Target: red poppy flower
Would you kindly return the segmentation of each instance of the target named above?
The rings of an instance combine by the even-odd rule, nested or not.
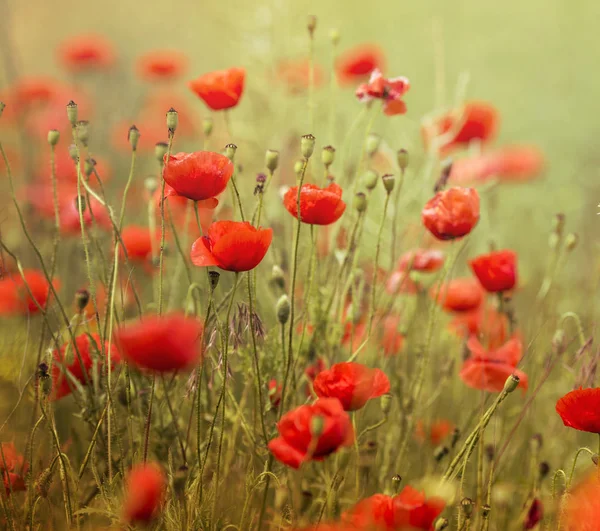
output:
[[[421,131],[426,148],[432,146],[443,154],[460,147],[466,146],[475,139],[483,143],[492,139],[495,135],[498,128],[499,120],[498,110],[489,103],[476,101],[466,103],[463,107],[453,110],[434,119],[423,125]]]
[[[112,44],[104,36],[91,34],[71,37],[64,41],[59,48],[59,59],[65,69],[72,71],[77,71],[97,69],[105,69],[110,67],[114,64],[116,57]]]
[[[234,171],[234,165],[227,157],[218,153],[206,151],[171,154],[167,162],[167,155],[165,155],[165,164],[163,174],[164,180],[174,189],[177,194],[195,201],[204,200],[215,197],[224,191]]]
[[[476,336],[469,337],[466,345],[471,355],[471,359],[488,361],[493,362],[505,363],[515,367],[521,359],[523,351],[523,345],[519,334],[514,334],[510,339],[500,346],[496,348],[491,347],[486,350]]]
[[[1,443],[2,453],[0,457],[0,472],[2,476],[6,493],[8,496],[12,492],[26,491],[25,477],[29,471],[29,466],[22,454],[17,451],[15,444],[11,443]]]
[[[341,403],[336,398],[323,398],[318,400],[312,405],[303,405],[285,414],[277,424],[277,428],[280,435],[270,441],[268,446],[275,458],[286,465],[297,469],[305,462],[311,460],[321,460],[342,447],[351,446],[354,441],[354,434],[349,416],[344,410]],[[322,423],[322,428],[319,435],[313,435],[316,419],[320,419]]]
[[[24,270],[25,282],[19,274],[14,274],[0,279],[0,315],[21,315],[34,314],[38,312],[40,307],[44,308],[51,293],[50,287],[43,273],[39,271],[30,269]],[[53,283],[54,287],[58,290],[60,282],[56,279]]]
[[[398,261],[397,270],[401,271],[412,270],[410,271],[429,272],[434,272],[439,270],[443,265],[446,257],[442,251],[434,249],[414,249],[403,254]]]
[[[171,80],[180,77],[186,69],[187,65],[187,57],[182,53],[175,50],[156,50],[147,53],[139,58],[137,68],[139,76],[146,81],[152,81]]]
[[[276,67],[276,76],[279,81],[285,85],[291,94],[302,94],[307,90],[310,84],[310,62],[306,59],[298,60],[286,60],[280,61]],[[324,81],[324,74],[322,69],[317,65],[313,65],[313,86],[317,87],[322,85]]]
[[[361,364],[350,362],[344,362],[333,365],[329,370],[321,371],[314,380],[313,386],[316,394],[321,398],[331,397],[339,400],[346,411],[352,411],[362,408],[370,399],[382,396],[390,391],[390,383],[388,377],[379,369],[372,369]]]
[[[121,239],[127,253],[128,260],[131,262],[140,262],[146,266],[151,265],[153,244],[158,251],[160,243],[161,235],[161,230],[156,230],[153,239],[148,227],[131,225],[124,228],[121,232]],[[121,247],[121,255],[125,255]]]
[[[395,295],[400,293],[409,294],[415,294],[419,291],[418,286],[410,277],[409,271],[394,271],[389,277],[386,282],[386,290],[388,294]]]
[[[215,266],[227,271],[243,272],[253,269],[262,261],[271,243],[273,234],[272,229],[255,228],[248,222],[220,221],[211,224],[208,231],[208,235],[197,239],[192,246],[191,259],[193,264],[200,267]]]
[[[470,233],[479,220],[479,196],[476,190],[471,188],[452,187],[447,190],[439,192],[426,204],[422,211],[422,221],[426,228],[439,240],[448,240],[462,237]]]
[[[134,466],[127,476],[126,483],[125,497],[123,505],[124,517],[126,521],[131,523],[138,522],[149,522],[156,517],[165,496],[167,485],[167,479],[159,464],[155,463],[147,463]]]
[[[505,291],[513,289],[517,281],[516,253],[510,250],[502,250],[500,251],[494,251],[488,254],[479,256],[469,262],[470,267],[485,290],[491,293]]]
[[[381,71],[385,70],[385,57],[383,51],[378,45],[370,43],[366,43],[354,47],[341,54],[336,61],[336,71],[340,84],[352,84],[367,78],[373,71],[377,69]]]
[[[359,85],[356,91],[356,96],[360,102],[366,103],[378,98],[384,102],[384,113],[389,116],[406,113],[406,104],[402,99],[404,95],[410,88],[410,82],[406,77],[384,78],[380,70],[377,69],[372,72],[368,83]]]
[[[507,341],[509,325],[506,315],[498,312],[495,308],[491,306],[481,305],[478,309],[467,312],[457,313],[450,324],[450,328],[461,337],[468,338],[472,335],[484,338],[486,343],[490,349],[498,348]]]
[[[200,343],[203,329],[203,324],[193,318],[186,318],[182,313],[173,313],[162,316],[154,316],[146,317],[140,321],[122,326],[115,334],[115,340],[123,356],[139,368],[159,372],[167,372],[189,368],[195,365],[200,361],[202,353],[202,347]]]
[[[301,222],[314,225],[328,225],[337,221],[342,215],[346,208],[346,204],[342,199],[342,190],[340,186],[335,183],[331,183],[330,185],[322,189],[315,185],[311,184],[303,184],[300,193],[300,206]],[[284,206],[293,216],[297,218],[298,194],[298,187],[291,187],[284,196]]]
[[[597,474],[597,470],[593,470],[570,491],[568,496],[565,496],[563,504],[561,508],[563,512],[563,521],[565,531],[595,531],[600,520],[600,480]]]
[[[506,380],[513,374],[519,377],[519,387],[526,391],[528,387],[528,382],[527,375],[510,364],[490,361],[483,359],[468,359],[464,363],[460,372],[460,376],[464,383],[468,386],[475,389],[491,392],[500,392],[503,390]]]
[[[532,530],[540,523],[543,518],[544,513],[543,508],[542,501],[538,498],[534,498],[528,510],[524,524],[524,531]]]
[[[440,419],[432,422],[429,427],[429,432],[427,435],[425,424],[421,419],[417,421],[415,429],[415,438],[420,442],[424,442],[427,438],[433,446],[437,446],[441,444],[444,439],[454,430],[454,425],[448,419]]]
[[[75,343],[81,358],[81,362],[73,345],[69,342],[65,343],[60,350],[54,350],[52,354],[53,359],[52,372],[52,400],[58,400],[72,393],[75,388],[72,378],[77,380],[81,385],[85,385],[92,380],[94,374],[93,367],[95,357],[98,361],[99,371],[103,374],[105,369],[101,369],[105,361],[102,354],[101,340],[98,334],[82,334],[75,338]],[[114,344],[112,344],[110,356],[111,360],[111,371],[121,361],[119,353]],[[105,342],[104,350],[108,352],[108,342]]]
[[[442,284],[441,288],[435,284],[430,290],[430,294],[434,299],[439,290],[438,303],[446,310],[452,312],[462,312],[474,310],[480,306],[484,299],[484,292],[480,284],[477,279],[470,277],[456,278]]]
[[[202,99],[209,108],[213,110],[222,110],[231,108],[237,105],[243,93],[246,73],[245,69],[241,68],[230,68],[226,70],[216,71],[202,75],[196,79],[188,83],[189,88],[198,96]]]
[[[281,401],[282,395],[282,388],[283,388],[282,384],[277,382],[275,379],[270,379],[268,386],[268,393],[269,399],[273,407],[278,407]]]
[[[398,355],[402,350],[404,342],[404,337],[400,332],[398,328],[400,323],[400,317],[395,315],[387,315],[383,321],[383,335],[381,343],[383,350],[385,356],[389,357]]]
[[[585,389],[579,388],[568,393],[559,399],[556,404],[556,411],[561,417],[565,426],[581,431],[600,434],[600,388],[591,388]]]

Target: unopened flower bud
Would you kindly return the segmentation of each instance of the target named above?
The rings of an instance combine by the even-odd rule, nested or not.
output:
[[[297,178],[299,179],[304,171],[305,161],[306,160],[299,160],[295,162],[294,167],[294,171],[296,175]]]
[[[434,527],[434,531],[442,531],[448,528],[449,524],[449,522],[447,518],[439,517],[435,522]]]
[[[308,16],[307,27],[308,31],[311,38],[313,37],[317,24],[317,17],[314,15],[310,15]]]
[[[335,148],[331,146],[327,146],[323,148],[322,153],[322,159],[323,165],[327,168],[329,168],[334,161],[335,157]]]
[[[473,506],[474,504],[473,500],[467,497],[466,497],[461,500],[461,509],[463,513],[466,518],[471,518],[473,510]]]
[[[168,144],[164,142],[159,142],[155,144],[155,157],[158,162],[162,164],[164,160],[164,156],[165,156],[168,150]]]
[[[393,191],[395,183],[395,179],[394,175],[390,174],[387,174],[382,176],[382,178],[383,184],[387,193],[389,194]]]
[[[380,397],[380,404],[382,412],[386,417],[388,416],[392,406],[392,395],[388,393],[385,394]]]
[[[232,143],[230,143],[225,146],[225,155],[229,160],[233,162],[237,150],[237,146]]]
[[[57,145],[59,141],[60,137],[60,134],[58,130],[53,129],[48,132],[48,141],[49,145],[53,146],[53,147]]]
[[[276,312],[278,321],[281,325],[285,325],[289,319],[291,308],[289,297],[284,293],[279,299],[276,305]]]
[[[403,172],[408,167],[409,161],[409,156],[408,151],[404,149],[400,149],[397,153],[397,162],[399,167]]]
[[[495,456],[495,446],[492,444],[487,444],[484,449],[486,457],[487,457],[488,461],[492,462]]]
[[[339,30],[335,29],[331,29],[329,35],[329,37],[331,42],[335,47],[339,43],[341,36]]]
[[[90,292],[86,289],[79,289],[75,294],[75,300],[76,306],[79,312],[83,311],[89,302],[90,298]]]
[[[365,187],[369,190],[371,190],[375,188],[377,184],[379,176],[374,170],[367,170],[364,174],[362,178],[363,183]]]
[[[214,291],[218,285],[220,278],[220,274],[218,271],[214,270],[210,270],[208,274],[209,275],[210,285],[211,291]]]
[[[504,386],[504,390],[507,394],[513,392],[518,386],[520,382],[520,378],[515,374],[511,374],[507,379]]]
[[[136,151],[137,149],[138,144],[140,136],[140,133],[138,129],[135,125],[133,125],[129,128],[128,133],[128,141],[132,149],[132,151]]]
[[[76,127],[78,119],[78,109],[77,104],[73,101],[71,100],[67,105],[67,116],[71,126]]]
[[[37,492],[41,498],[48,498],[49,492],[51,485],[54,467],[49,467],[41,473],[35,482],[35,488]]]
[[[301,136],[301,153],[304,159],[308,159],[312,156],[314,149],[316,140],[313,134],[309,134]]]
[[[89,121],[85,120],[77,121],[76,128],[77,138],[81,143],[86,148],[89,142],[90,132]]]
[[[396,474],[392,477],[392,486],[393,490],[396,494],[400,491],[400,487],[402,482],[402,478],[400,475]]]
[[[599,455],[596,453],[592,455],[591,458],[592,461],[595,466],[599,466],[598,465],[600,461]]]
[[[268,149],[265,154],[265,165],[270,172],[274,172],[277,169],[279,161],[279,152],[275,150]]]
[[[157,179],[154,177],[149,177],[145,179],[144,184],[145,187],[148,192],[152,195],[156,191],[158,184]]]
[[[367,199],[365,194],[361,192],[355,194],[354,198],[353,203],[354,208],[360,213],[364,212],[366,210],[367,206]]]
[[[370,133],[367,137],[365,141],[365,146],[366,152],[369,157],[373,156],[378,150],[380,146],[381,142],[381,136],[375,133]]]
[[[324,430],[325,422],[324,418],[320,415],[316,415],[312,417],[310,425],[310,432],[313,438],[317,438],[321,436]]]
[[[574,233],[571,233],[566,236],[565,243],[565,249],[570,252],[570,251],[574,250],[578,243],[579,238],[578,235]]]
[[[166,112],[166,122],[169,133],[172,134],[176,131],[178,124],[178,112],[172,107]]]
[[[285,289],[285,278],[284,273],[280,266],[274,265],[272,269],[271,276],[271,282],[276,286],[281,289]]]
[[[205,137],[210,137],[211,134],[213,130],[214,123],[212,118],[208,117],[203,120],[202,125],[203,129],[203,133]]]

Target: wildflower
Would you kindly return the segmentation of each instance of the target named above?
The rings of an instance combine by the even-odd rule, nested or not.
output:
[[[559,399],[556,404],[556,410],[562,419],[565,426],[581,431],[600,434],[600,388],[579,388],[568,393]]]
[[[237,105],[243,93],[246,71],[242,68],[230,68],[226,70],[216,71],[202,75],[196,79],[188,83],[189,88],[199,97],[203,100],[208,107],[213,110],[222,110],[231,108]]]
[[[462,312],[474,310],[480,306],[484,299],[484,292],[478,280],[472,277],[454,278],[444,283],[440,286],[436,285],[431,288],[430,293],[433,299],[439,293],[437,301],[445,310],[452,312]]]
[[[126,483],[125,498],[123,504],[124,518],[128,523],[141,522],[148,523],[156,517],[164,498],[167,487],[167,480],[159,464],[155,463],[145,463],[134,466],[126,478]]]
[[[154,248],[158,250],[160,244],[161,234],[160,230],[156,230],[153,236],[147,226],[130,225],[123,228],[121,232],[121,240],[127,253],[128,261],[135,263],[140,263],[149,271],[151,268],[153,244],[154,239]],[[124,254],[122,248],[120,254]]]
[[[141,321],[127,324],[119,328],[115,334],[115,340],[123,356],[127,358],[130,362],[141,369],[159,372],[167,372],[189,368],[197,364],[201,358],[202,352],[201,340],[203,328],[203,324],[195,319],[187,318],[181,313],[174,312],[163,316],[154,316],[146,317]]]
[[[374,70],[385,71],[385,57],[383,51],[378,45],[371,43],[365,43],[354,47],[341,54],[336,61],[336,71],[338,80],[342,84],[352,84],[362,80],[368,78]]]
[[[485,143],[494,137],[498,128],[499,120],[498,111],[489,103],[477,101],[471,101],[460,107],[424,123],[421,129],[423,140],[426,147],[432,147],[444,154],[461,147],[467,146],[474,140]]]
[[[422,420],[418,420],[416,424],[415,433],[415,438],[420,442],[424,442],[427,438],[433,447],[437,446],[441,444],[445,438],[453,432],[454,428],[453,423],[446,419],[439,419],[434,421],[426,428],[426,423]]]
[[[176,194],[195,201],[206,200],[215,197],[224,191],[234,171],[234,164],[226,157],[218,153],[206,151],[198,151],[200,152],[171,154],[167,161],[167,154],[164,158],[165,163],[163,177]]]
[[[187,67],[187,59],[184,54],[175,50],[157,50],[146,53],[139,58],[137,68],[139,77],[147,81],[156,81],[171,80],[180,77]]]
[[[477,309],[456,314],[450,324],[451,329],[455,331],[459,336],[468,338],[471,335],[485,338],[489,348],[497,348],[503,344],[507,339],[508,335],[508,320],[505,314],[499,313],[496,309],[491,306],[482,305]]]
[[[87,70],[102,70],[111,67],[114,63],[116,58],[113,46],[106,38],[100,35],[88,34],[90,35],[80,35],[71,37],[63,41],[59,49],[59,60],[65,69],[69,71],[75,72]]]
[[[276,67],[276,76],[279,81],[285,85],[289,92],[293,95],[301,94],[307,90],[310,84],[310,62],[306,59],[301,59],[297,60],[283,60],[278,63]],[[316,87],[323,85],[325,76],[322,68],[317,65],[313,65],[313,86]]]
[[[469,188],[454,187],[447,190],[439,192],[426,204],[422,211],[422,221],[426,228],[439,240],[449,240],[462,237],[470,233],[479,220],[479,196],[476,190]]]
[[[304,184],[300,192],[300,213],[301,221],[308,224],[317,225],[328,225],[337,221],[342,215],[346,208],[346,204],[342,199],[342,190],[340,186],[335,183],[331,183],[330,185],[322,189],[315,185],[311,184]],[[295,217],[298,217],[297,209],[298,203],[298,187],[291,187],[285,194],[283,199],[285,208]]]
[[[356,91],[356,96],[360,102],[366,103],[379,98],[383,103],[384,113],[389,116],[406,113],[406,104],[402,99],[404,95],[410,88],[410,81],[405,77],[400,77],[385,79],[379,69],[375,69],[371,74],[368,83],[359,85]]]
[[[193,264],[200,267],[211,266],[216,266],[227,271],[243,272],[253,269],[262,261],[271,243],[273,233],[272,229],[256,228],[247,222],[220,221],[210,224],[207,235],[196,240],[192,246],[191,259]]]
[[[331,397],[339,400],[346,411],[352,411],[362,408],[370,399],[382,396],[390,391],[390,382],[384,372],[379,369],[372,369],[362,364],[351,362],[344,362],[333,365],[330,369],[320,372],[315,379],[313,386],[316,394],[321,398]]]
[[[469,262],[470,267],[485,290],[491,293],[512,290],[517,282],[516,253],[510,250],[502,250],[500,251],[494,251],[488,254],[479,256]]]
[[[600,519],[600,480],[595,469],[593,472],[586,475],[575,487],[571,489],[562,506],[564,529],[570,531],[593,531],[597,528],[597,524]]]
[[[443,265],[446,257],[442,251],[433,249],[415,249],[405,252],[399,259],[396,269],[399,271],[407,271],[407,270],[423,272],[434,272],[439,270]]]
[[[93,368],[95,358],[101,363],[105,362],[103,358],[101,342],[99,335],[95,334],[81,334],[75,338],[76,351],[72,343],[68,342],[61,346],[60,351],[54,349],[52,356],[54,361],[52,367],[52,400],[58,400],[71,394],[75,387],[73,379],[84,385],[91,381],[94,373]],[[120,355],[115,345],[111,345],[110,355],[112,371],[121,360]],[[108,342],[104,342],[104,350],[108,352]]]
[[[381,342],[381,347],[382,345],[384,355],[388,357],[398,355],[402,350],[404,343],[404,337],[398,329],[400,322],[400,317],[396,315],[390,314],[385,317],[383,321],[383,336]]]
[[[25,279],[16,274],[0,278],[0,316],[5,315],[24,315],[37,313],[40,309],[45,307],[50,296],[50,287],[43,272],[31,269],[27,269],[23,271]],[[54,288],[58,290],[60,286],[60,282],[56,279],[53,283]]]
[[[319,461],[343,447],[352,445],[354,441],[354,434],[349,415],[344,410],[340,401],[334,398],[321,398],[312,405],[303,405],[285,414],[277,424],[277,428],[280,435],[269,442],[269,449],[277,460],[293,468],[299,468],[304,462],[312,460]]]
[[[29,469],[29,465],[25,460],[24,456],[16,450],[15,443],[1,443],[2,452],[0,455],[0,470],[7,496],[12,492],[25,491],[26,489],[25,478]]]

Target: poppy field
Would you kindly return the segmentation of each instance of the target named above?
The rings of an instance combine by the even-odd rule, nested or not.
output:
[[[548,74],[536,42],[475,50],[450,30],[457,14],[395,7],[397,17],[416,21],[406,35],[431,45],[403,67],[407,36],[395,42],[382,14],[373,14],[381,35],[351,0],[346,13],[298,4],[283,15],[285,1],[240,7],[239,14],[251,29],[231,30],[229,16],[209,9],[204,24],[216,23],[201,39],[226,48],[202,59],[180,34],[159,47],[132,30],[131,40],[115,37],[121,21],[97,17],[102,31],[61,31],[55,46],[44,46],[34,33],[18,61],[20,6],[7,11],[0,33],[0,203],[0,517],[2,530],[74,529],[404,531],[600,530],[600,389],[597,376],[597,301],[600,276],[596,230],[598,206],[593,114],[593,79],[578,97]],[[554,58],[565,70],[593,63],[592,50],[574,57],[568,44]],[[550,43],[556,8],[539,16],[539,43]],[[590,13],[573,8],[584,42]],[[518,66],[510,83],[498,73],[512,59]],[[514,31],[532,36],[530,26],[517,23]],[[546,93],[535,83],[548,80]],[[162,17],[160,6],[148,21]]]

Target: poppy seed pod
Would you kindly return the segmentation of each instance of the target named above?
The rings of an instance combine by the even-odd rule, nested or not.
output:
[[[295,162],[294,167],[294,174],[295,172],[297,178],[300,178],[304,170],[305,161],[303,160],[299,160]]]
[[[78,119],[78,108],[76,103],[72,100],[67,104],[67,116],[71,126],[76,127]]]
[[[365,146],[366,152],[369,157],[373,156],[378,150],[380,146],[381,142],[381,136],[375,133],[370,133],[367,137],[365,142]]]
[[[361,213],[365,211],[366,211],[367,205],[367,199],[365,194],[361,192],[360,192],[356,194],[353,201],[353,205],[357,212]]]
[[[397,162],[399,167],[403,172],[408,167],[409,161],[409,155],[407,150],[405,149],[400,149],[397,153]]]
[[[202,125],[203,129],[203,133],[206,137],[210,136],[213,130],[213,127],[214,123],[212,118],[208,117],[203,120]]]
[[[322,161],[325,167],[329,168],[334,161],[335,157],[335,148],[331,146],[327,146],[323,148],[322,153]]]
[[[229,160],[233,162],[237,150],[237,146],[235,144],[231,143],[225,146],[224,154]]]
[[[379,177],[377,173],[373,170],[367,170],[363,176],[362,180],[364,185],[368,190],[372,190],[376,187]]]
[[[472,515],[473,510],[473,506],[474,504],[472,499],[466,497],[461,500],[461,509],[466,518],[470,518]]]
[[[77,138],[85,148],[88,146],[90,134],[89,127],[89,121],[83,120],[77,121],[76,128]]]
[[[218,285],[220,278],[220,274],[219,272],[214,270],[210,270],[208,274],[209,275],[210,285],[211,290],[214,291]]]
[[[393,191],[395,183],[395,179],[394,175],[390,174],[385,174],[387,175],[382,176],[382,181],[386,191],[389,194]]]
[[[543,479],[549,474],[550,470],[550,466],[548,462],[544,461],[539,463],[539,467],[538,467],[540,478],[541,479]]]
[[[168,144],[164,142],[159,142],[155,144],[155,157],[159,163],[163,164],[162,163],[166,154],[168,150]]]
[[[135,125],[133,125],[129,128],[128,133],[128,140],[131,146],[133,152],[137,150],[137,148],[140,136],[140,133],[138,129]]]
[[[279,161],[279,152],[275,150],[267,149],[265,156],[265,164],[267,168],[270,172],[274,172],[277,169]]]
[[[481,508],[481,513],[483,518],[488,518],[491,511],[491,509],[490,505],[484,504]]]
[[[53,129],[48,132],[48,141],[49,145],[53,146],[53,147],[57,145],[60,137],[60,134],[58,130]]]
[[[84,172],[85,176],[89,178],[93,172],[96,165],[96,163],[95,159],[91,158],[88,157],[84,162]]]
[[[520,382],[520,378],[515,374],[513,374],[508,377],[504,386],[504,390],[507,394],[512,392],[518,387]]]
[[[313,134],[309,134],[301,136],[301,153],[304,159],[308,160],[312,156],[314,149],[316,140]]]
[[[152,177],[149,177],[145,179],[144,184],[145,187],[148,192],[152,195],[156,191],[158,183],[156,178]]]
[[[291,308],[289,298],[285,293],[279,299],[276,305],[276,312],[278,320],[280,324],[285,325],[289,319]]]
[[[553,349],[556,354],[560,354],[564,353],[566,346],[566,335],[563,329],[559,329],[555,331],[551,344]]]
[[[166,123],[170,134],[172,134],[176,131],[178,124],[178,114],[176,110],[172,107],[166,112]]]

